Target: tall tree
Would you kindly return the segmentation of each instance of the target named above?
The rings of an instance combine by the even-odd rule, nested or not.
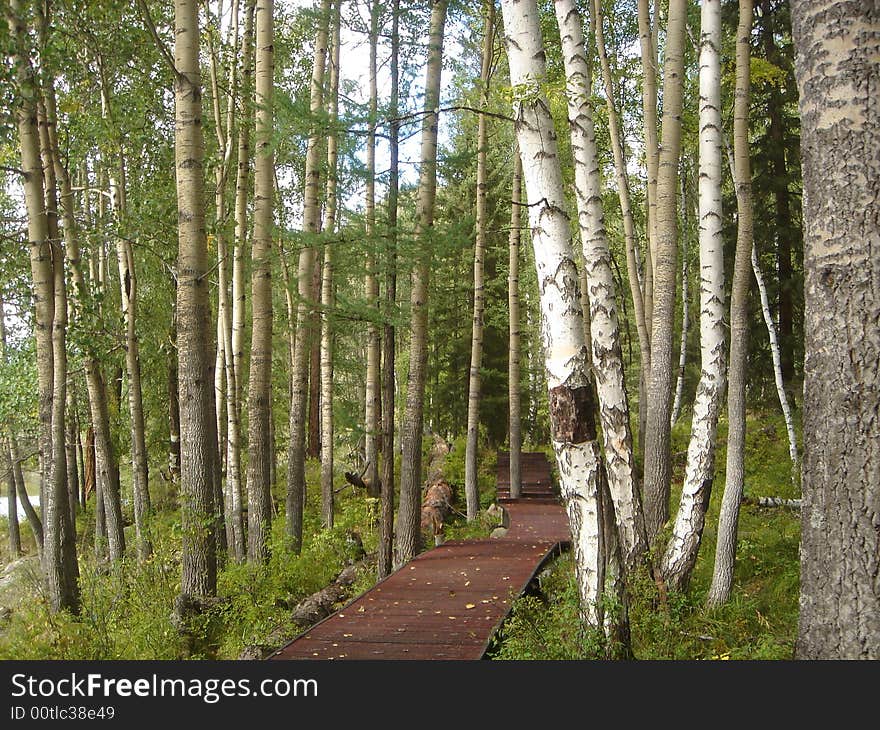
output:
[[[592,365],[595,370],[609,491],[613,502],[625,567],[633,568],[645,557],[647,543],[635,468],[629,413],[620,343],[615,284],[605,224],[594,123],[589,99],[592,80],[585,49],[585,42],[580,15],[573,0],[554,0],[567,82],[568,115],[575,170],[575,189],[578,223],[588,284],[592,354]]]
[[[210,315],[204,188],[204,143],[202,125],[202,89],[199,59],[199,32],[198,3],[194,0],[179,0],[175,4],[175,155],[178,219],[177,328],[181,439],[182,578],[178,614],[183,623],[200,607],[200,600],[216,593],[216,543],[214,537],[214,500],[211,432],[214,359],[209,347]]]
[[[663,85],[662,141],[659,157],[656,194],[656,214],[653,225],[656,236],[652,242],[653,274],[653,309],[648,315],[651,319],[651,368],[647,391],[647,408],[644,437],[644,499],[646,529],[651,544],[668,519],[671,476],[670,427],[671,395],[673,369],[672,356],[675,294],[678,246],[678,211],[676,203],[678,188],[678,167],[680,155],[684,60],[683,51],[687,4],[686,0],[670,0],[667,22]]]
[[[521,453],[522,437],[521,414],[520,373],[520,326],[519,263],[521,236],[522,179],[523,175],[521,156],[517,147],[514,151],[514,163],[511,192],[511,206],[510,229],[508,240],[509,252],[508,285],[509,337],[508,377],[509,417],[508,421],[509,443],[509,464],[510,496],[515,499],[521,496]]]
[[[399,144],[400,122],[398,118],[399,94],[399,51],[400,45],[399,22],[400,15],[399,0],[392,0],[391,9],[392,23],[391,36],[389,126],[389,180],[387,198],[387,213],[388,241],[385,266],[385,321],[383,329],[382,352],[382,442],[381,509],[377,566],[377,575],[381,579],[390,573],[393,565],[393,528],[395,481],[395,418],[395,327],[392,315],[396,306],[398,194],[399,190]]]
[[[15,468],[11,447],[5,441],[2,445],[3,454],[9,466],[6,473],[7,491],[6,503],[7,507],[8,533],[10,553],[14,560],[22,554],[22,546],[20,534],[18,513]],[[6,315],[2,292],[0,292],[0,362],[5,363],[7,358]],[[7,435],[10,442],[14,435]]]
[[[880,469],[877,378],[880,359],[880,263],[876,254],[880,239],[880,207],[876,206],[880,176],[880,124],[876,91],[880,83],[880,9],[875,3],[792,0],[792,31],[797,52],[795,71],[800,97],[804,183],[805,255],[805,330],[804,439],[800,609],[796,656],[805,659],[879,659],[880,653],[880,533],[877,528],[880,511]]]
[[[725,487],[720,512],[712,583],[707,598],[708,604],[712,606],[723,604],[729,599],[733,583],[739,515],[744,485],[745,432],[746,428],[746,361],[748,341],[748,298],[751,275],[751,252],[753,245],[753,222],[749,141],[750,45],[753,6],[751,0],[740,0],[736,44],[736,81],[734,105],[734,180],[737,204],[737,237],[730,305],[730,359],[728,377],[728,428]]]
[[[600,598],[604,579],[604,561],[601,551],[601,520],[599,498],[599,449],[596,438],[592,389],[586,364],[588,357],[583,330],[583,313],[580,306],[577,269],[572,248],[554,125],[543,86],[547,82],[539,14],[535,0],[503,0],[502,5],[511,80],[514,91],[514,113],[516,134],[523,165],[534,254],[541,303],[543,340],[549,399],[551,438],[559,470],[560,488],[570,523],[582,617],[587,626],[602,626]]]
[[[396,563],[401,566],[415,556],[420,547],[420,518],[422,466],[421,459],[427,356],[427,327],[429,279],[431,260],[430,239],[434,221],[437,180],[437,141],[444,32],[448,5],[447,0],[432,0],[425,88],[424,112],[421,133],[420,172],[418,191],[416,235],[421,249],[411,273],[411,300],[410,362],[407,385],[406,405],[401,436],[400,500],[396,540]]]
[[[37,101],[39,90],[27,44],[26,15],[19,0],[11,0],[6,12],[10,32],[14,41],[13,54],[17,95],[15,111],[20,145],[32,277],[35,295],[35,324],[40,420],[39,443],[44,538],[42,556],[44,579],[51,610],[57,612],[63,610],[78,611],[79,596],[75,576],[64,566],[62,522],[66,503],[66,456],[64,452],[64,416],[66,375],[66,305],[61,242],[51,240],[44,187],[44,177],[40,135],[37,122]]]
[[[312,282],[316,265],[314,237],[320,227],[320,204],[319,197],[322,134],[317,117],[323,108],[323,91],[328,39],[328,25],[331,5],[329,0],[322,0],[319,12],[310,89],[310,104],[311,126],[305,165],[305,188],[303,218],[303,229],[306,239],[299,255],[297,326],[291,378],[291,399],[285,531],[293,551],[299,553],[302,542],[302,523],[306,492],[305,475],[305,432],[307,408],[310,343],[310,331],[309,320],[315,297]]]
[[[479,488],[477,478],[479,419],[481,392],[481,370],[483,355],[483,337],[485,300],[484,277],[484,261],[486,245],[487,213],[487,193],[488,121],[485,114],[478,114],[476,190],[476,231],[474,247],[473,282],[473,311],[468,396],[467,433],[465,462],[465,484],[467,520],[475,519],[479,510]],[[487,0],[484,4],[484,24],[480,84],[480,107],[484,110],[488,104],[490,75],[493,63],[495,12],[495,0]]]
[[[700,63],[699,80],[700,101],[699,172],[700,318],[701,374],[695,398],[682,494],[671,537],[661,564],[662,576],[672,588],[681,589],[686,587],[696,560],[715,474],[715,455],[717,428],[726,379],[724,304],[725,300],[721,186],[722,164],[721,137],[721,0],[704,0],[701,9]]]
[[[334,248],[332,240],[328,240],[324,247],[324,259],[321,290],[321,335],[320,339],[321,371],[321,466],[322,521],[326,528],[332,528],[334,523],[334,500],[333,477],[334,456],[333,391],[333,335],[331,317],[334,304],[333,264]],[[337,211],[337,179],[338,137],[337,124],[339,93],[341,29],[341,0],[336,0],[334,4],[330,45],[330,69],[328,109],[329,121],[332,126],[327,139],[327,178],[325,214],[323,231],[332,236],[335,230]]]
[[[376,137],[378,94],[377,71],[377,55],[380,7],[379,0],[372,0],[370,4],[369,49],[369,88],[368,129],[366,156],[367,172],[365,198],[365,233],[368,241],[366,259],[365,296],[372,315],[367,327],[367,353],[365,407],[365,457],[366,481],[374,497],[379,495],[379,440],[381,404],[380,379],[381,360],[378,315],[379,282],[377,260],[373,239],[376,233]]]
[[[274,0],[256,0],[256,108],[254,178],[254,229],[252,251],[252,324],[248,398],[248,457],[247,480],[248,524],[248,560],[255,563],[268,559],[268,543],[272,514],[270,473],[271,449],[269,424],[271,417],[272,311],[271,261],[274,197],[274,158],[272,146],[273,122],[274,47]]]

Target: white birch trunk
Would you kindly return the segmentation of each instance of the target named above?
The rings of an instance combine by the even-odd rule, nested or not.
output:
[[[575,167],[575,187],[579,226],[588,285],[593,368],[595,372],[610,494],[612,498],[625,566],[632,569],[643,559],[647,546],[640,498],[636,478],[627,398],[620,344],[615,285],[601,199],[602,194],[593,120],[589,100],[591,82],[580,15],[573,0],[556,0],[555,9],[561,38],[567,86],[569,124]]]
[[[535,0],[503,0],[502,7],[514,100],[515,128],[524,170],[535,263],[540,292],[545,363],[550,402],[552,442],[558,464],[562,496],[569,517],[583,620],[590,627],[602,626],[599,601],[602,587],[603,557],[600,550],[599,475],[599,452],[595,431],[591,388],[585,364],[588,356],[583,330],[583,313],[579,302],[578,275],[572,248],[554,126],[543,87],[546,77],[539,13]]]
[[[519,253],[521,242],[521,223],[522,161],[517,147],[514,152],[515,156],[512,184],[509,248],[508,303],[509,309],[509,350],[508,373],[509,415],[509,463],[510,497],[514,499],[521,497],[521,447],[522,439],[520,383],[520,309],[519,286]]]
[[[774,371],[775,384],[782,412],[785,420],[791,463],[791,479],[794,486],[800,486],[800,462],[792,413],[784,386],[781,361],[781,353],[777,335],[777,330],[771,312],[767,291],[759,265],[754,244],[751,253],[751,263],[760,296],[763,317],[767,328]]]
[[[699,181],[700,305],[701,376],[694,402],[691,432],[682,494],[672,534],[661,564],[662,575],[671,587],[682,591],[686,587],[696,560],[714,478],[717,428],[726,380],[724,256],[722,230],[721,174],[722,170],[720,69],[721,25],[720,0],[704,0],[701,9]]]

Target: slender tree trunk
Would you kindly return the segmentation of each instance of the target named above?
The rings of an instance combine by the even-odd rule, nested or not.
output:
[[[512,85],[517,90],[514,102],[515,128],[524,170],[536,271],[540,293],[552,443],[558,464],[561,492],[570,521],[582,618],[587,627],[602,627],[601,596],[604,558],[601,552],[601,521],[599,499],[599,450],[593,418],[594,406],[587,362],[587,350],[583,335],[583,316],[579,300],[577,267],[574,260],[553,122],[543,87],[546,75],[538,9],[535,0],[503,0],[502,5]]]
[[[38,556],[42,556],[44,537],[42,523],[39,515],[33,506],[27,493],[21,463],[17,440],[14,436],[9,438],[9,453],[12,471],[15,481],[15,486],[18,499],[22,506],[35,539]]]
[[[377,567],[378,579],[384,578],[391,572],[393,564],[395,471],[395,430],[394,426],[395,410],[395,330],[393,316],[396,308],[397,246],[398,195],[399,187],[399,123],[398,119],[399,75],[399,0],[392,0],[391,67],[389,150],[390,159],[387,224],[388,232],[388,244],[385,267],[385,322],[383,331],[382,380],[382,444],[381,509]]]
[[[802,505],[800,608],[796,657],[803,659],[880,659],[880,534],[877,521],[880,514],[880,433],[878,429],[878,369],[880,341],[877,324],[880,313],[880,207],[876,204],[880,174],[880,131],[875,90],[880,86],[880,8],[877,3],[792,0],[791,9],[802,134],[801,148],[804,175],[805,269],[805,347],[803,500]]]
[[[396,565],[402,565],[414,557],[420,549],[420,520],[422,468],[421,460],[427,354],[427,328],[429,277],[431,256],[429,237],[433,225],[436,194],[437,138],[444,31],[448,4],[447,0],[433,0],[428,43],[428,62],[426,71],[424,113],[421,136],[420,173],[418,193],[416,236],[421,247],[412,271],[410,357],[406,402],[401,438],[402,456],[400,482],[400,501],[396,542]]]
[[[252,253],[252,333],[248,396],[248,445],[247,488],[248,518],[248,560],[253,563],[264,562],[268,559],[268,541],[271,527],[272,509],[270,475],[269,421],[271,417],[272,311],[271,254],[273,230],[274,156],[272,150],[273,114],[272,109],[274,66],[273,26],[274,0],[256,0],[256,108],[254,179],[254,227]]]
[[[487,191],[488,121],[485,114],[479,114],[478,120],[476,190],[476,234],[474,248],[473,278],[474,296],[468,398],[467,430],[465,464],[465,484],[467,519],[471,521],[475,519],[479,510],[479,488],[477,474],[480,401],[481,397],[481,374],[485,301],[484,284],[484,263],[486,244],[487,212]],[[494,47],[495,5],[494,0],[487,0],[484,4],[484,27],[480,84],[481,90],[481,108],[487,108]]]
[[[730,306],[730,359],[728,379],[728,425],[726,479],[719,520],[713,577],[707,598],[708,606],[718,606],[728,601],[732,590],[737,538],[739,511],[743,494],[746,404],[745,400],[748,335],[748,297],[751,274],[750,258],[753,245],[753,220],[749,150],[750,40],[752,24],[752,0],[740,0],[736,55],[736,86],[734,104],[734,139],[735,183],[737,203],[737,238]]]
[[[777,336],[776,328],[772,315],[767,291],[758,261],[754,245],[751,252],[751,264],[759,292],[762,308],[762,313],[768,332],[774,371],[774,379],[781,408],[786,426],[791,464],[791,478],[794,486],[800,487],[800,462],[792,412],[784,384],[781,350]]]
[[[8,461],[7,482],[7,510],[9,543],[11,557],[16,558],[22,554],[22,548],[20,536],[16,491],[15,466],[10,445],[4,441],[3,446],[3,451]],[[5,318],[5,307],[1,291],[0,293],[0,362],[5,362],[7,357],[7,344]]]
[[[625,569],[633,569],[645,558],[647,543],[635,469],[629,413],[620,343],[615,285],[601,199],[602,192],[594,125],[589,100],[592,80],[585,53],[585,43],[580,16],[573,0],[554,0],[560,34],[567,84],[568,113],[575,170],[575,186],[579,227],[589,291],[592,362],[596,378],[609,490],[612,498]]]
[[[314,296],[312,281],[316,260],[313,238],[318,231],[320,218],[319,189],[321,160],[321,132],[318,128],[316,118],[323,106],[323,89],[328,39],[328,24],[330,12],[330,0],[322,0],[315,46],[311,85],[310,108],[312,123],[306,158],[303,227],[307,240],[299,255],[297,327],[292,372],[292,395],[290,411],[290,426],[285,531],[293,552],[299,553],[302,543],[302,524],[306,493],[305,472],[305,431],[307,411],[310,344],[309,316]]]
[[[244,371],[246,288],[245,276],[247,259],[249,174],[251,162],[250,145],[250,121],[253,117],[252,97],[253,89],[254,61],[253,43],[256,0],[246,0],[245,21],[240,50],[242,69],[241,76],[236,185],[235,192],[235,223],[233,257],[232,294],[232,318],[231,335],[232,359],[236,382],[235,398],[238,410],[237,415],[240,423],[241,417]]]
[[[35,318],[40,428],[39,443],[41,470],[41,505],[44,529],[43,570],[50,608],[54,613],[63,610],[78,611],[79,602],[75,569],[75,554],[66,556],[64,521],[66,501],[66,456],[64,446],[64,419],[66,374],[66,296],[64,284],[61,242],[51,240],[44,186],[44,176],[35,100],[38,89],[26,43],[25,15],[18,0],[11,0],[6,13],[10,32],[15,42],[13,56],[18,93],[16,116],[19,136],[30,247],[31,270],[35,296]],[[47,181],[45,190],[54,192]],[[66,558],[73,557],[72,567]]]
[[[79,474],[77,466],[77,412],[73,389],[70,385],[67,390],[67,408],[65,442],[65,455],[67,490],[67,503],[68,517],[72,538],[75,544],[77,538],[76,529],[76,520],[78,503],[79,483]]]
[[[715,454],[718,423],[726,381],[724,304],[725,300],[721,151],[721,0],[704,0],[701,8],[699,177],[700,315],[701,374],[695,398],[682,494],[671,537],[661,564],[661,573],[669,586],[677,590],[686,589],[697,558],[715,474]]]
[[[688,248],[687,241],[688,235],[687,212],[684,168],[680,175],[680,194],[679,203],[681,223],[681,281],[682,319],[679,352],[679,359],[676,380],[675,392],[670,419],[670,426],[673,428],[679,417],[681,411],[687,356],[687,342],[690,325],[689,304]],[[684,166],[684,160],[682,160],[682,169]]]
[[[381,360],[378,315],[379,282],[377,268],[376,243],[376,213],[375,186],[376,164],[376,135],[378,92],[377,81],[377,52],[380,3],[376,0],[370,3],[369,62],[369,127],[367,141],[367,172],[365,202],[365,232],[367,240],[365,296],[372,315],[367,328],[367,356],[365,402],[365,446],[366,482],[373,498],[380,495],[379,472],[379,457],[380,413],[381,409],[380,374]]]
[[[614,160],[616,180],[621,209],[626,253],[627,271],[642,360],[641,372],[645,372],[645,366],[650,367],[650,339],[646,322],[645,308],[641,288],[635,227],[632,211],[629,181],[624,154],[619,114],[616,108],[612,73],[605,45],[603,24],[602,5],[601,0],[593,0],[596,40],[605,91],[609,131]],[[640,431],[639,440],[644,441],[644,432]]]
[[[174,322],[170,336],[171,341],[173,345],[171,357],[168,366],[167,383],[169,430],[169,476],[172,482],[178,482],[180,475],[180,415],[179,392],[179,375],[176,352],[177,342],[176,312],[171,316]]]
[[[333,478],[334,455],[333,404],[333,336],[331,316],[334,303],[333,276],[333,243],[329,240],[324,247],[324,263],[322,273],[321,300],[320,373],[321,395],[321,470],[322,520],[325,528],[332,528],[334,523],[334,501]],[[327,140],[327,181],[325,214],[323,231],[331,237],[335,230],[337,207],[337,129],[340,50],[341,0],[335,0],[333,13],[330,46],[330,68],[328,112],[331,128]]]
[[[183,542],[181,590],[176,611],[184,627],[190,614],[198,612],[200,599],[216,594],[215,515],[211,431],[211,400],[213,396],[213,358],[209,348],[210,314],[204,191],[204,145],[201,121],[202,117],[198,6],[194,0],[178,0],[175,5],[175,103],[176,111],[175,156],[177,187],[179,251],[178,260],[177,310],[181,440],[181,497]]]
[[[644,445],[645,449],[644,491],[646,531],[651,545],[668,519],[671,476],[670,429],[673,330],[678,244],[678,228],[676,199],[678,188],[678,165],[680,156],[683,73],[683,47],[687,0],[670,0],[664,66],[662,140],[657,181],[657,198],[655,222],[656,238],[652,242],[654,294],[651,330],[651,364],[650,379],[647,384],[647,407]]]
[[[514,167],[512,181],[510,230],[508,239],[509,257],[508,292],[509,326],[508,386],[509,406],[509,463],[510,497],[516,499],[521,497],[521,451],[522,439],[520,383],[520,307],[519,284],[519,253],[521,241],[521,200],[523,169],[518,147],[514,151]]]

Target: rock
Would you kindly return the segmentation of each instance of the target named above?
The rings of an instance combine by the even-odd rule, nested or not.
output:
[[[508,532],[508,528],[502,527],[497,527],[490,533],[490,538],[497,539],[504,538]]]
[[[510,524],[509,512],[502,506],[494,502],[488,509],[487,512],[488,516],[499,521],[500,525],[505,528],[509,528]]]

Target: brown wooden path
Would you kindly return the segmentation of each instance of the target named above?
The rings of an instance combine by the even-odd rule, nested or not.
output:
[[[510,527],[504,538],[450,541],[424,552],[340,610],[307,630],[268,659],[442,659],[475,660],[483,657],[494,634],[510,610],[511,604],[527,587],[546,560],[570,540],[567,516],[552,492],[549,463],[543,453],[523,454],[522,478],[524,497],[510,501],[507,453],[498,455],[498,498],[509,512]]]

